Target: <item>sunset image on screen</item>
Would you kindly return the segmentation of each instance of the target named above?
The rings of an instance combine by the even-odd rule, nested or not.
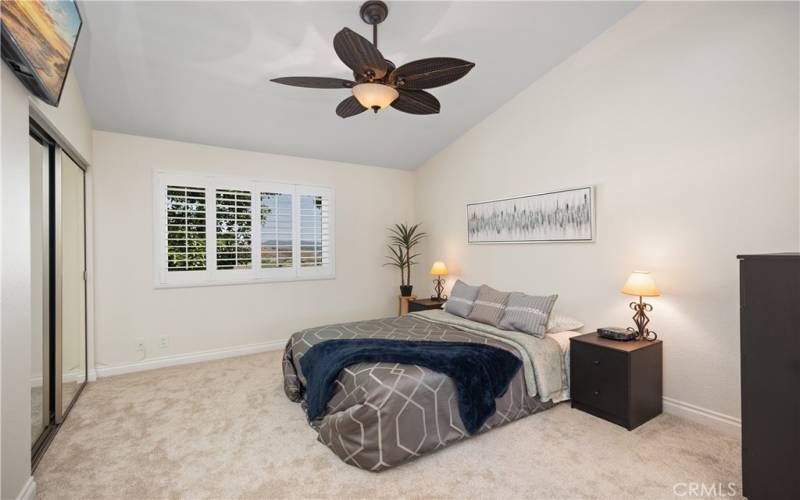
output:
[[[32,66],[32,70],[37,74],[53,98],[58,98],[67,71],[72,51],[81,23],[74,1],[6,0],[2,0],[2,26],[14,39]]]

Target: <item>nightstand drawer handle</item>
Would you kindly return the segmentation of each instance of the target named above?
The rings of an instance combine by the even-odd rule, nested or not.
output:
[[[593,363],[595,365],[599,365],[600,363],[600,361],[598,360],[594,360]]]
[[[599,396],[600,392],[599,394],[599,391],[593,391],[593,395],[595,396]]]

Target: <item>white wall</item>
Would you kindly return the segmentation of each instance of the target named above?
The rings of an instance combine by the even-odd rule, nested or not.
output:
[[[36,98],[31,99],[31,105],[37,120],[49,125],[54,129],[55,137],[60,143],[68,145],[71,149],[70,153],[77,156],[76,160],[85,165],[90,164],[92,149],[92,125],[90,117],[83,100],[76,76],[71,71],[65,83],[61,100],[58,107],[51,106]]]
[[[443,258],[455,274],[472,283],[487,283],[500,289],[561,294],[555,308],[582,318],[589,328],[630,324],[629,298],[619,291],[632,269],[651,269],[663,295],[653,299],[652,326],[664,341],[664,395],[679,402],[665,405],[667,410],[691,415],[694,410],[680,402],[711,410],[700,413],[734,427],[740,413],[737,254],[800,250],[798,130],[798,4],[698,3],[645,3],[425,164],[415,175],[416,214],[432,235],[424,255],[431,260]],[[466,246],[465,203],[581,185],[597,186],[597,242],[590,243]]]
[[[34,114],[47,126],[56,132],[59,139],[85,161],[91,161],[91,127],[79,88],[72,74],[68,77],[59,109],[55,109],[30,96],[5,63],[0,63],[1,83],[0,124],[0,160],[2,167],[0,182],[2,189],[1,213],[2,245],[0,296],[0,426],[1,455],[0,462],[0,498],[16,498],[30,480],[30,412],[31,336],[31,281],[30,210],[29,117]]]
[[[30,390],[29,386],[30,360],[30,281],[31,271],[29,209],[29,191],[28,94],[4,63],[0,63],[2,102],[2,126],[0,130],[2,171],[2,252],[0,294],[0,350],[2,374],[1,378],[0,437],[2,460],[0,472],[2,479],[1,498],[16,498],[30,476]]]
[[[411,172],[257,153],[96,131],[94,135],[95,246],[96,338],[97,368],[100,373],[115,373],[114,367],[139,361],[141,357],[134,349],[137,337],[145,340],[148,359],[273,342],[277,348],[296,330],[320,324],[385,316],[396,313],[397,278],[390,268],[382,268],[387,225],[411,220],[413,199]],[[336,279],[314,281],[168,289],[153,288],[153,173],[155,169],[256,177],[272,180],[330,186],[335,189],[335,211]],[[160,336],[169,335],[168,348],[159,349]]]

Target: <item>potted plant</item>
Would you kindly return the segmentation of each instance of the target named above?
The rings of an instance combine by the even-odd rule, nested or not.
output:
[[[413,253],[414,249],[427,234],[419,230],[419,223],[409,227],[404,224],[398,224],[388,229],[390,234],[388,247],[391,254],[387,256],[388,262],[384,265],[389,265],[400,269],[401,281],[400,289],[402,297],[407,297],[411,295],[413,287],[410,282],[412,266],[417,263],[414,259],[420,255],[419,253]]]

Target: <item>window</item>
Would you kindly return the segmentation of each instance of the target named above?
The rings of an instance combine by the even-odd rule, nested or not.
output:
[[[165,287],[334,278],[333,222],[334,191],[327,188],[212,176],[161,172],[155,172],[156,287]]]
[[[206,269],[206,227],[205,189],[201,187],[179,186],[169,185],[167,189],[166,197],[167,267],[168,271],[193,271]]]
[[[330,262],[329,219],[329,200],[323,196],[315,194],[299,194],[300,210],[300,264],[301,268],[324,266]]]
[[[261,265],[262,269],[281,268],[293,268],[293,249],[294,245],[292,234],[293,227],[292,220],[292,193],[265,192],[260,194],[261,210]]]
[[[217,269],[221,270],[232,269],[250,269],[252,262],[252,194],[248,191],[223,189],[216,189],[216,261]]]

